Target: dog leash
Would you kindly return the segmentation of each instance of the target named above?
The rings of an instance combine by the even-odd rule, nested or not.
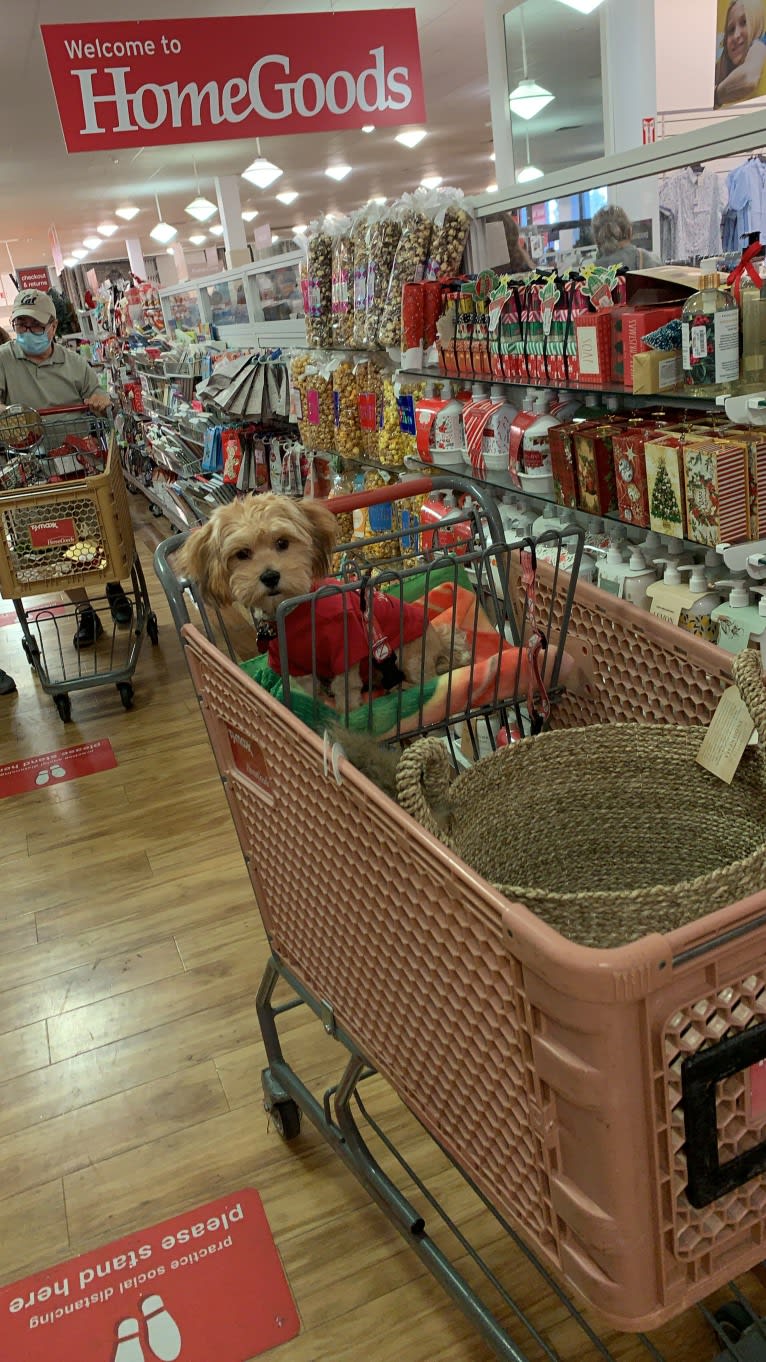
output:
[[[520,556],[522,579],[525,595],[525,618],[531,630],[526,645],[528,666],[527,707],[532,735],[539,734],[550,716],[550,703],[543,679],[541,663],[547,648],[547,639],[538,622],[537,613],[536,584],[537,558],[534,543],[521,550]]]

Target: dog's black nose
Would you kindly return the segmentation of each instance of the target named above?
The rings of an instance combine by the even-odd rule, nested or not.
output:
[[[260,574],[260,580],[265,587],[271,591],[275,590],[280,581],[280,572],[274,569],[270,568]]]

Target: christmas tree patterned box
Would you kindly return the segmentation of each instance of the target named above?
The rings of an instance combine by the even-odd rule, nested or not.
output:
[[[748,538],[749,529],[748,455],[744,444],[710,441],[684,448],[683,456],[687,526],[687,537],[694,542],[713,547]]]
[[[665,436],[662,441],[648,441],[645,446],[645,452],[651,529],[662,534],[679,538],[686,537],[683,459],[683,442],[679,436]]]

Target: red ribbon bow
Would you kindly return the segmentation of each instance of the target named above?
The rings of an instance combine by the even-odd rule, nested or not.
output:
[[[763,251],[763,245],[759,242],[753,242],[743,251],[740,261],[730,273],[727,279],[727,284],[732,285],[737,304],[740,305],[741,297],[741,281],[743,274],[747,273],[752,283],[760,289],[763,281],[753,262]]]

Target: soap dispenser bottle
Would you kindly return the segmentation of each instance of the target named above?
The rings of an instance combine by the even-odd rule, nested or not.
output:
[[[711,611],[718,628],[717,645],[730,654],[736,654],[743,651],[754,637],[757,646],[766,627],[766,601],[762,595],[757,606],[750,604],[750,590],[760,590],[753,585],[752,589],[746,580],[722,579],[715,584],[718,588],[731,587],[728,600]]]
[[[721,594],[711,590],[705,575],[704,564],[682,564],[677,570],[683,574],[688,572],[690,576],[687,590],[690,598],[689,603],[681,612],[678,622],[679,626],[696,636],[715,643],[717,639],[718,629],[716,621],[712,617],[712,613],[722,602]]]
[[[657,581],[657,573],[653,564],[646,561],[640,547],[632,546],[630,558],[626,570],[624,578],[623,598],[638,608],[649,611],[651,602],[648,593],[648,588]]]

